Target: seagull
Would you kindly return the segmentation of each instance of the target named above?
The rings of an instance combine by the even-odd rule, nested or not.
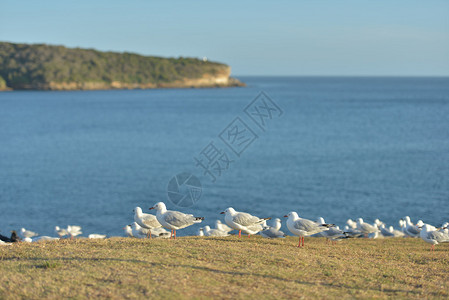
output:
[[[144,228],[140,226],[137,222],[133,222],[131,226],[132,230],[132,236],[141,239],[147,238],[148,234],[149,229]]]
[[[39,236],[41,237],[34,238],[33,237],[32,242],[47,241],[55,241],[61,239],[57,237],[43,236]]]
[[[77,236],[81,234],[82,234],[81,227],[79,226],[72,225],[68,225],[67,229],[66,229],[71,238],[72,239]]]
[[[142,227],[146,229],[148,229],[161,228],[162,226],[158,221],[155,215],[143,213],[141,208],[137,206],[134,210],[134,221]],[[150,229],[148,232],[150,239],[152,233]]]
[[[247,233],[249,238],[250,234],[255,234],[263,229],[260,225],[265,221],[272,218],[260,218],[243,212],[239,212],[235,211],[231,206],[224,211],[219,214],[225,214],[225,221],[227,225],[234,229],[239,230],[239,239],[241,236],[241,232],[243,231]]]
[[[431,249],[431,251],[434,251],[435,244],[436,245],[440,243],[449,242],[449,234],[444,233],[440,231],[438,231],[433,228],[428,224],[424,224],[422,230],[420,231],[420,235],[421,239],[428,243],[432,244]]]
[[[21,228],[20,231],[20,236],[23,238],[31,238],[37,236],[38,236],[38,234],[34,232],[24,229],[26,228]]]
[[[338,226],[333,226],[335,227],[330,227],[329,229],[313,235],[315,237],[326,237],[328,241],[332,241],[330,242],[335,243],[338,241],[342,239],[349,238],[350,236],[345,232],[341,230]],[[324,218],[320,217],[317,223],[322,224],[322,225],[327,223],[324,220]]]
[[[127,225],[122,229],[124,230],[126,235],[129,237],[133,237],[132,230],[132,225]]]
[[[59,226],[55,226],[55,231],[58,235],[60,239],[61,238],[69,234],[67,230],[62,228],[62,230]]]
[[[242,230],[243,233],[248,235],[249,238],[250,236],[251,235],[255,235],[260,232],[264,230],[262,229],[269,227],[266,225],[266,221],[265,219],[262,223],[262,224],[251,225],[246,227],[247,228]]]
[[[204,234],[204,230],[201,226],[201,229],[200,227],[197,233],[197,236],[206,236]]]
[[[357,229],[357,223],[351,219],[348,219],[346,222],[346,224],[350,227],[348,228]]]
[[[157,211],[156,217],[158,221],[163,227],[171,230],[171,234],[170,238],[176,239],[176,230],[182,229],[186,227],[190,226],[196,223],[201,223],[204,219],[204,217],[196,217],[191,214],[186,214],[181,212],[175,211],[166,210],[166,206],[163,202],[159,202],[149,209],[156,209]]]
[[[287,217],[287,227],[290,231],[290,232],[299,237],[299,242],[298,247],[301,247],[301,239],[302,241],[302,247],[304,247],[304,236],[308,236],[327,230],[331,227],[336,226],[332,224],[320,224],[316,222],[306,219],[300,218],[296,212],[291,212],[283,217]]]
[[[170,233],[166,230],[164,228],[160,227],[161,228],[156,228],[150,229],[150,236],[152,235],[156,237],[157,238],[170,238]]]
[[[105,239],[106,237],[106,235],[98,234],[89,234],[88,237],[90,239]]]
[[[229,233],[227,232],[216,229],[211,229],[210,226],[206,226],[203,228],[203,232],[205,236],[211,236],[220,237],[224,237],[229,236]]]
[[[377,225],[372,225],[364,222],[362,218],[358,218],[357,221],[357,229],[363,234],[364,234],[366,238],[369,234],[374,233],[379,231],[377,227]]]
[[[222,223],[220,220],[216,220],[215,224],[216,228],[217,229],[222,231],[229,232],[233,230],[232,228],[227,225]]]
[[[387,238],[390,237],[395,237],[395,235],[391,230],[386,228],[384,224],[381,224],[379,227],[380,230],[382,235]]]
[[[411,237],[419,237],[420,235],[421,228],[424,224],[420,219],[416,225],[415,225],[412,223],[409,216],[407,216],[403,219],[405,219],[405,223],[404,232],[405,234]]]
[[[405,235],[402,231],[394,229],[393,226],[389,226],[388,230],[392,233],[393,233],[394,237],[405,237]]]
[[[260,233],[261,236],[267,238],[282,238],[286,236],[286,234],[282,231],[280,231],[281,225],[281,221],[279,218],[275,218],[277,219],[274,219],[274,226],[271,226],[267,227],[262,231]]]
[[[344,228],[344,232],[350,237],[354,238],[358,238],[363,237],[363,235],[359,230],[355,229],[352,228],[347,225]]]

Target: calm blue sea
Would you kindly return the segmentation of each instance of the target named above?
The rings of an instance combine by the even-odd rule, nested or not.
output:
[[[0,229],[3,234],[22,227],[47,235],[54,235],[54,226],[81,225],[85,233],[104,233],[110,235],[122,235],[122,227],[133,222],[133,207],[140,206],[146,211],[156,202],[164,201],[170,209],[178,209],[206,217],[205,224],[213,223],[221,211],[230,206],[263,217],[280,217],[294,209],[301,216],[314,219],[322,215],[327,222],[342,224],[349,218],[363,217],[368,222],[377,218],[396,226],[399,218],[408,215],[415,221],[419,218],[436,225],[449,220],[449,78],[241,77],[247,88],[55,92],[17,91],[0,93]],[[180,172],[189,172],[198,177],[203,187],[202,196],[195,205],[185,208],[175,207],[167,198],[167,186],[170,179]],[[214,182],[194,160],[209,153],[211,143],[232,161]],[[264,131],[243,111],[263,90],[284,114],[271,110],[271,118],[263,117]],[[226,130],[239,129],[234,120],[248,127],[246,134],[232,135]],[[226,145],[225,140],[245,150],[238,156]],[[199,225],[180,231],[179,235],[193,234]],[[260,112],[267,116],[268,112],[259,105]]]

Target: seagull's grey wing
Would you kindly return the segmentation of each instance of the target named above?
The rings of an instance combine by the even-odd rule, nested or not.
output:
[[[194,216],[190,214],[186,214],[176,211],[167,211],[164,215],[164,221],[174,226],[179,227],[191,225],[194,223]]]
[[[376,231],[376,228],[373,226],[367,223],[363,223],[362,225],[361,223],[361,227],[363,231],[367,231],[369,232]]]
[[[285,236],[284,232],[275,229],[271,227],[270,228],[261,232],[262,235],[267,237],[270,238],[276,238],[283,237]]]
[[[247,213],[242,213],[242,212],[233,216],[233,221],[238,224],[244,226],[249,226],[261,223],[265,220],[263,220],[255,216],[253,216]]]
[[[432,231],[427,233],[427,238],[430,239],[435,240],[440,243],[445,242],[449,242],[449,235],[447,235],[441,232],[437,231]]]
[[[408,232],[414,235],[417,235],[421,232],[414,226],[408,226],[407,229]]]
[[[156,216],[151,214],[145,214],[143,218],[142,217],[142,222],[149,227],[153,228],[157,228],[162,226],[161,225],[157,220]]]
[[[320,227],[321,227],[319,224],[313,221],[305,219],[299,219],[294,222],[294,227],[299,230],[307,231],[311,231],[315,230]],[[323,229],[325,228],[324,226]]]

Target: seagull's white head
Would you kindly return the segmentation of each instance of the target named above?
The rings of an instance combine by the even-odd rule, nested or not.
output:
[[[22,233],[24,233],[26,231],[25,228],[21,228],[20,231]]]
[[[319,224],[325,224],[324,218],[323,217],[319,217],[317,221]]]
[[[290,212],[286,215],[283,217],[288,217],[288,219],[292,219],[294,220],[299,218],[298,214],[297,213],[292,211],[293,212]]]
[[[357,221],[358,224],[363,224],[364,222],[362,218],[358,218]]]
[[[60,227],[59,226],[55,226],[55,231],[59,231],[60,229]]]
[[[141,215],[142,213],[142,209],[139,207],[135,207],[133,211],[137,216]]]
[[[233,215],[237,212],[231,207],[228,208],[219,214]]]
[[[410,224],[411,222],[411,220],[409,216],[407,216],[404,218],[407,223]]]
[[[424,222],[421,220],[419,220],[416,225],[417,227],[421,227],[424,226]]]
[[[157,209],[155,210],[160,211],[162,212],[166,211],[166,206],[163,202],[160,202],[156,203],[152,208],[151,206],[150,210],[153,209]]]
[[[211,230],[210,225],[209,227],[208,225],[204,227],[204,231],[208,232],[209,231]]]
[[[431,231],[431,225],[427,224],[424,224],[422,228],[422,231],[427,232]]]

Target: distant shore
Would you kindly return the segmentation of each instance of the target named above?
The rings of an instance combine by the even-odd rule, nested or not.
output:
[[[230,77],[231,69],[228,65],[210,61],[206,58],[166,58],[140,55],[131,53],[104,52],[91,49],[70,48],[41,44],[19,44],[0,42],[0,91],[23,90],[97,90],[130,89],[183,88],[205,88],[238,87],[246,85],[237,79]]]

